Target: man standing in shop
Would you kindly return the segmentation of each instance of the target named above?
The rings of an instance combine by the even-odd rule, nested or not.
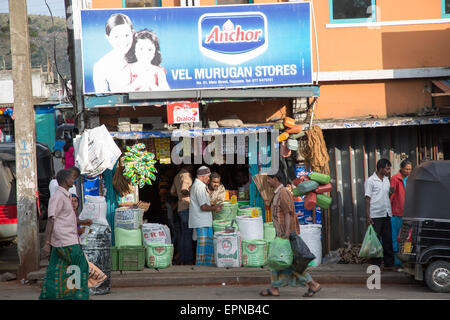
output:
[[[380,159],[377,163],[377,168],[375,173],[366,180],[364,185],[365,191],[366,216],[368,224],[372,225],[379,238],[381,239],[383,250],[384,270],[392,270],[394,266],[394,257],[392,239],[392,233],[391,220],[392,214],[391,205],[389,197],[393,190],[391,189],[389,179],[391,168],[391,164],[389,160],[385,159]],[[372,263],[381,267],[381,258],[372,258]]]
[[[178,251],[180,254],[180,264],[185,265],[193,265],[192,236],[192,229],[189,228],[189,214],[190,192],[192,184],[192,179],[191,172],[193,168],[192,165],[185,165],[177,175],[175,176],[173,184],[171,188],[171,194],[178,197],[178,203],[177,208],[181,226],[181,235],[178,240]]]
[[[212,221],[213,223],[212,211],[219,212],[221,211],[223,205],[211,205],[210,198],[207,189],[211,173],[209,167],[203,166],[197,170],[197,177],[192,186],[190,194],[189,217],[189,228],[195,229],[195,233],[197,240],[196,265],[215,265],[214,256],[213,234]]]
[[[210,182],[209,182],[207,190],[209,194],[210,200],[211,205],[220,204],[225,200],[225,195],[226,191],[225,188],[221,182],[221,176],[216,172],[212,172],[210,178]]]

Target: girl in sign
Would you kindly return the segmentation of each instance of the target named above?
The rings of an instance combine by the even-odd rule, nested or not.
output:
[[[127,54],[128,59],[131,63],[131,80],[130,91],[161,91],[170,90],[166,77],[166,72],[164,68],[160,66],[162,60],[161,55],[159,41],[155,33],[149,30],[145,29],[135,33],[134,41],[128,56]]]
[[[112,48],[112,50],[104,56],[94,65],[93,72],[93,80],[96,93],[108,93],[106,92],[124,93],[128,92],[128,87],[131,81],[131,76],[129,63],[126,56],[132,45],[134,32],[132,22],[128,16],[119,13],[111,15],[107,22],[105,27],[106,37]]]

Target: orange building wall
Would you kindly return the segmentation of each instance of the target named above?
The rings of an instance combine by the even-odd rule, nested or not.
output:
[[[98,9],[103,8],[122,8],[123,3],[122,0],[92,0],[92,8]]]
[[[381,118],[403,114],[411,114],[431,105],[431,95],[427,90],[428,80],[418,79],[416,80],[401,80],[358,82],[340,82],[328,83],[320,86],[320,98],[318,99],[315,116],[316,119],[341,119],[353,117],[358,117],[375,116]]]
[[[448,23],[393,26],[368,27],[326,28],[329,23],[329,9],[328,1],[322,0],[314,0],[314,4],[319,50],[320,71],[359,70],[374,70],[379,69],[437,67],[450,65],[450,29]],[[406,0],[377,0],[378,14],[377,21],[440,19],[441,15],[440,1]],[[315,47],[315,39],[313,34],[314,71],[317,70],[317,59]]]
[[[372,70],[407,68],[439,67],[450,66],[450,28],[448,23],[372,27],[326,28],[329,22],[329,0],[313,0],[319,51],[320,72],[333,71]],[[393,80],[328,82],[320,83],[320,97],[318,101],[315,118],[320,119],[362,117],[370,115],[383,117],[416,112],[427,106],[431,106],[431,96],[425,89],[428,80],[424,79],[409,80],[408,79]],[[377,0],[377,22],[388,21],[436,19],[441,19],[441,0]],[[122,0],[92,0],[93,8],[122,8]],[[222,105],[217,104],[207,112],[212,118],[223,115]],[[313,70],[317,72],[316,40],[313,31],[312,36],[313,58]],[[250,115],[256,104],[246,104],[232,103],[239,108],[248,109]],[[179,6],[180,0],[162,0],[163,6]],[[266,3],[285,2],[285,0],[255,0],[255,3]],[[201,5],[208,6],[216,4],[214,0],[200,0]],[[270,113],[275,106],[265,106]],[[266,116],[261,114],[261,119]]]

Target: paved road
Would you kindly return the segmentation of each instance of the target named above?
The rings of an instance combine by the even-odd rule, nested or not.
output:
[[[91,296],[91,300],[217,300],[215,299],[225,300],[261,299],[257,292],[266,287],[261,285],[249,286],[198,286],[164,287],[124,288],[112,288],[111,293],[106,295]],[[358,299],[386,299],[390,300],[399,299],[417,299],[424,300],[429,299],[450,300],[450,293],[442,294],[432,292],[426,287],[420,284],[406,285],[382,285],[380,290],[375,289],[371,291],[362,285],[333,285],[327,284],[319,294],[313,299],[349,299],[353,300]],[[35,285],[22,285],[17,282],[4,282],[0,284],[0,300],[16,299],[19,300],[37,300],[41,289]],[[302,297],[306,289],[285,288],[281,290],[282,296],[276,297],[262,298],[271,300],[282,299],[311,299]]]

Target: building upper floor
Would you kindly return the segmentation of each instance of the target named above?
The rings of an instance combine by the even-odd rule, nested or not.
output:
[[[312,0],[312,29],[313,67],[314,72],[319,71],[319,80],[328,81],[374,79],[380,79],[379,70],[391,70],[404,69],[404,71],[396,73],[399,78],[438,76],[443,74],[432,69],[450,67],[450,5],[450,0]],[[235,4],[257,4],[283,2],[287,1],[250,0],[89,0],[86,6],[93,8],[125,8],[148,7],[205,6]],[[348,73],[335,74],[336,71],[348,71]],[[373,72],[356,73],[353,71],[367,71]]]

